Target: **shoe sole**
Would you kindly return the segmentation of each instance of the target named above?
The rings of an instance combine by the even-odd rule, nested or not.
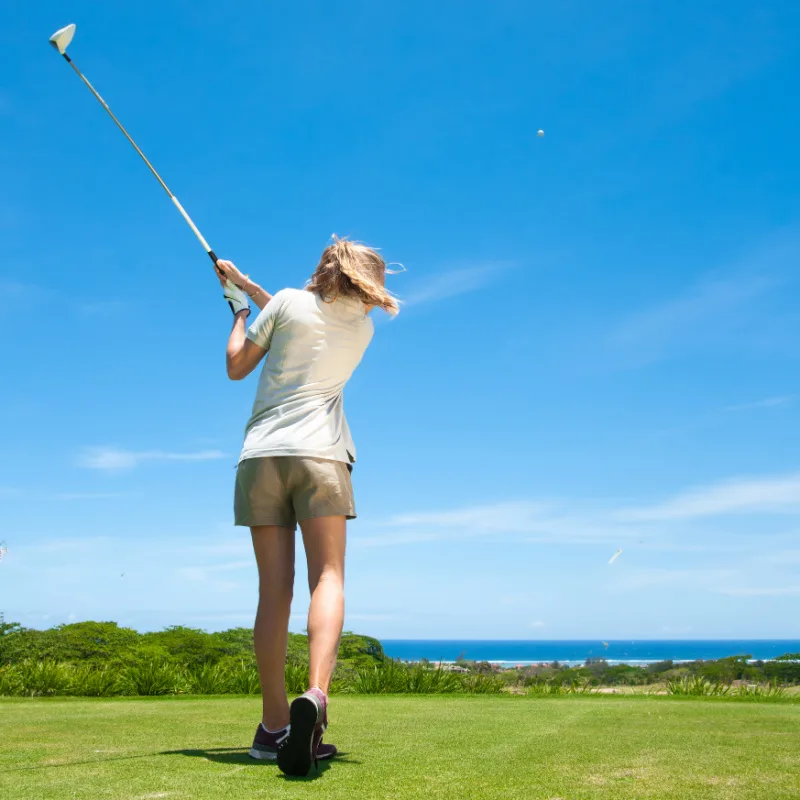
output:
[[[272,761],[276,760],[277,756],[277,752],[271,752],[255,749],[257,748],[251,748],[248,753],[250,757],[259,760],[268,760]]]
[[[290,733],[288,737],[278,748],[277,759],[279,768],[288,775],[304,777],[309,773],[313,759],[313,737],[318,715],[318,707],[315,701],[310,697],[302,696],[293,701],[290,707]]]

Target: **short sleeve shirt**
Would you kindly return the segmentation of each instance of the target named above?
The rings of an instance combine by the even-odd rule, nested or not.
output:
[[[340,298],[328,303],[316,294],[305,290],[285,289],[275,294],[248,329],[247,337],[268,352],[260,377],[251,416],[246,426],[245,439],[240,461],[248,458],[289,455],[322,458],[353,463],[356,459],[356,451],[343,410],[343,388],[361,360],[374,332],[373,324],[360,301],[353,298]]]

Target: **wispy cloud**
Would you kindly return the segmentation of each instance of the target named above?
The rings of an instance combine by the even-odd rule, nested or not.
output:
[[[624,590],[640,590],[659,587],[678,586],[686,588],[712,589],[738,576],[740,571],[731,569],[679,569],[657,568],[639,568],[624,574],[615,575],[613,579],[613,588]]]
[[[130,451],[110,446],[86,447],[76,460],[77,465],[84,468],[108,471],[120,471],[134,468],[144,462],[163,461],[204,461],[220,459],[225,457],[224,452],[217,450],[208,450],[186,453],[179,453],[156,450],[152,451]]]
[[[52,495],[52,500],[65,501],[88,501],[112,499],[116,499],[130,496],[130,493],[124,492],[61,492]]]
[[[743,597],[771,597],[800,596],[800,585],[794,585],[790,586],[762,587],[738,587],[715,589],[716,593],[732,596]]]
[[[207,580],[211,575],[244,569],[252,569],[256,566],[254,560],[252,559],[235,561],[218,564],[210,564],[198,566],[187,566],[178,568],[177,573],[178,576],[187,580],[200,581]]]
[[[424,512],[398,515],[391,517],[380,524],[386,527],[429,527],[462,529],[468,527],[473,529],[515,531],[528,532],[532,522],[541,520],[552,506],[546,503],[525,501],[507,502],[443,511]]]
[[[723,411],[730,412],[736,412],[752,410],[773,408],[777,407],[790,405],[794,400],[794,396],[774,396],[755,401],[727,406]]]
[[[742,479],[729,481],[686,492],[662,503],[636,508],[622,509],[616,513],[616,519],[627,522],[647,522],[694,519],[712,516],[753,513],[769,513],[788,514],[800,512],[800,473],[759,479]]]
[[[777,564],[782,566],[793,565],[800,565],[800,549],[783,549],[770,553],[766,553],[759,556],[757,560],[772,564]],[[800,533],[794,537],[796,541],[800,541]]]
[[[476,291],[501,277],[510,267],[509,263],[499,262],[499,263],[475,266],[462,269],[430,274],[410,286],[408,293],[402,296],[404,306],[408,308],[419,306],[430,301],[439,301]]]
[[[796,264],[800,248],[800,238],[794,230],[778,234],[731,265],[711,268],[669,299],[632,314],[617,324],[606,338],[606,345],[618,361],[629,366],[641,366],[690,352],[706,351],[732,347],[760,352],[764,350],[797,353],[797,336],[800,331],[800,317],[795,308],[786,302],[786,298],[797,286]]]
[[[615,549],[627,547],[626,542],[635,542],[649,550],[655,549],[672,552],[742,553],[742,544],[727,538],[722,542],[680,537],[685,523],[750,514],[794,516],[800,512],[800,472],[785,475],[736,479],[697,487],[649,505],[622,505],[599,501],[569,499],[527,500],[404,514],[370,522],[372,533],[366,536],[354,535],[353,546],[368,547],[396,546],[438,541],[499,540],[561,544],[609,544]]]
[[[690,345],[695,346],[729,342],[752,323],[752,304],[778,285],[777,279],[761,275],[745,275],[726,278],[707,278],[689,288],[685,294],[648,310],[634,314],[617,326],[610,336],[611,345],[627,354],[632,360],[642,363],[655,361],[670,355],[677,349]]]
[[[26,297],[34,294],[38,297],[41,290],[40,287],[16,281],[4,280],[0,280],[0,309],[7,308],[13,308],[18,304]]]

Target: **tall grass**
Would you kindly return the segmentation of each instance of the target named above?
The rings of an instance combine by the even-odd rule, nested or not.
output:
[[[503,692],[505,687],[505,682],[500,676],[487,676],[478,674],[463,675],[461,679],[462,683],[461,690],[466,693],[471,694],[495,694]]]
[[[70,694],[72,686],[71,671],[67,665],[48,660],[38,661],[27,660],[18,665],[19,676],[23,687],[22,694],[29,696],[53,696]]]
[[[87,664],[73,665],[44,660],[0,666],[0,696],[45,696],[68,695],[106,697],[122,694],[150,696],[184,693],[203,695],[230,694],[259,695],[261,690],[258,673],[252,662],[208,664],[189,670],[168,661],[150,660],[118,669]],[[344,666],[336,672],[330,693],[379,694],[494,694],[505,691],[505,682],[501,676],[454,672],[445,668],[387,660],[370,667]],[[775,681],[769,684],[743,684],[737,688],[697,676],[676,678],[666,682],[667,695],[694,697],[725,697],[746,700],[800,702],[800,695],[792,695]],[[539,678],[528,689],[526,694],[536,697],[594,693],[599,689],[588,680],[563,683]],[[285,678],[287,694],[299,695],[308,688],[309,673],[306,665],[291,663],[286,665]]]
[[[528,694],[535,697],[558,696],[577,694],[589,694],[596,693],[598,688],[592,685],[588,680],[580,683],[573,682],[563,684],[555,682],[537,681],[532,684],[528,689]]]
[[[789,697],[785,687],[778,685],[776,681],[766,684],[744,684],[740,685],[736,694],[740,698],[755,700],[783,700]]]
[[[309,669],[307,665],[287,663],[285,669],[285,678],[286,690],[289,695],[299,695],[305,692],[309,687]]]
[[[71,673],[71,693],[78,696],[97,697],[106,697],[125,693],[125,685],[119,673],[109,667],[95,667],[88,665],[83,665],[73,669]]]
[[[390,660],[368,668],[361,668],[354,671],[348,691],[360,694],[430,694],[463,693],[483,694],[502,692],[504,685],[503,680],[498,677],[457,673],[438,666],[434,668],[421,664],[406,666],[394,661]]]
[[[203,694],[208,695],[225,694],[230,691],[230,672],[219,664],[205,664],[200,667],[187,671],[186,680],[187,691],[194,694]]]
[[[689,677],[676,678],[669,680],[666,685],[666,690],[668,695],[682,696],[702,696],[706,697],[713,696],[726,696],[731,693],[731,689],[730,685],[717,682],[713,682],[699,676]]]
[[[229,675],[229,681],[230,691],[237,694],[253,695],[260,694],[261,690],[258,672],[256,668],[241,660],[240,664],[233,668]]]
[[[21,695],[24,690],[24,685],[18,668],[13,665],[7,665],[0,668],[0,696],[14,696]]]
[[[186,688],[184,676],[180,669],[169,663],[156,660],[151,660],[126,668],[124,680],[129,693],[142,696],[157,696],[178,693]]]

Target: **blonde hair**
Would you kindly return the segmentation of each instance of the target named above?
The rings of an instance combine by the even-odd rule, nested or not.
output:
[[[379,307],[391,315],[397,314],[399,310],[399,302],[386,289],[384,285],[385,275],[387,271],[384,259],[373,249],[361,244],[333,235],[334,242],[323,251],[320,261],[306,288],[309,291],[317,293],[325,301],[332,302],[340,296],[360,299],[366,305]]]

